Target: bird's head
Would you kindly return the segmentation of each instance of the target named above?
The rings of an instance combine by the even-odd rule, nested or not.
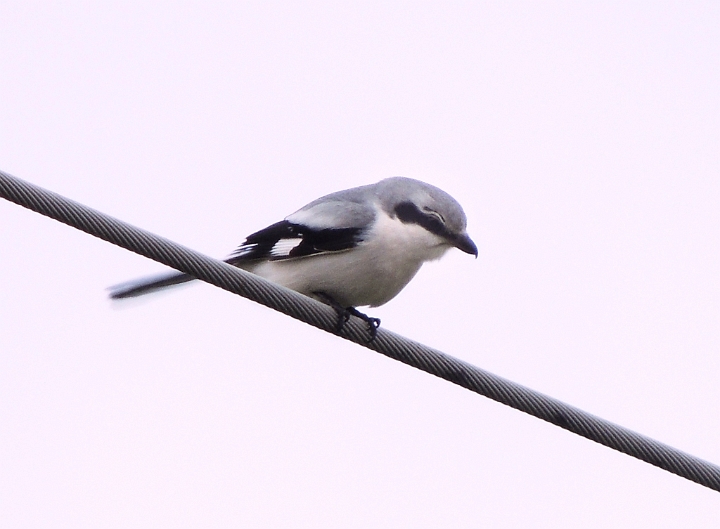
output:
[[[392,177],[378,183],[377,192],[382,206],[386,213],[392,217],[397,218],[402,222],[416,224],[437,236],[446,244],[457,248],[464,252],[478,257],[478,248],[466,232],[467,221],[464,211],[458,202],[448,194],[435,186],[413,179],[402,177]]]

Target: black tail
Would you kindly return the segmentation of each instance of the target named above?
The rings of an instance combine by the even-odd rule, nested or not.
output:
[[[114,299],[121,299],[140,296],[146,294],[162,289],[191,281],[197,278],[180,272],[173,272],[127,282],[109,288],[110,292],[109,298]]]

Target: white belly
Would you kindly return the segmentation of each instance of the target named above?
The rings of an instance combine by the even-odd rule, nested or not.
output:
[[[301,258],[259,263],[248,270],[267,279],[309,296],[316,292],[322,292],[330,296],[343,306],[379,306],[394,298],[411,280],[425,261],[440,258],[450,247],[445,241],[414,224],[403,224],[399,220],[384,216],[376,222],[371,234],[356,248],[341,252],[322,254]]]

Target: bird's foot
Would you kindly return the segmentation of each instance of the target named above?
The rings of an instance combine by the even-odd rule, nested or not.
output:
[[[366,343],[371,343],[376,338],[377,334],[377,329],[380,327],[381,321],[379,318],[371,317],[359,311],[353,307],[349,307],[346,311],[351,314],[361,319],[366,322],[368,329],[370,333],[370,338]]]
[[[313,294],[322,300],[336,311],[338,319],[335,331],[339,335],[347,322],[348,322],[351,315],[359,318],[366,322],[370,336],[366,343],[371,343],[377,337],[377,329],[379,328],[381,321],[379,318],[370,317],[353,307],[345,307],[340,304],[331,296],[323,292],[314,292]]]

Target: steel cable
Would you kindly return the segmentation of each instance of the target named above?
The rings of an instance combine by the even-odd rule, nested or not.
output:
[[[367,343],[368,332],[365,322],[352,316],[341,332],[342,337],[389,357],[432,374],[601,444],[629,455],[714,490],[720,491],[720,467],[554,399],[394,333],[381,327],[374,341]],[[0,171],[0,196],[10,201],[129,250],[295,318],[328,332],[335,332],[337,313],[328,306],[232,266],[189,249]]]

